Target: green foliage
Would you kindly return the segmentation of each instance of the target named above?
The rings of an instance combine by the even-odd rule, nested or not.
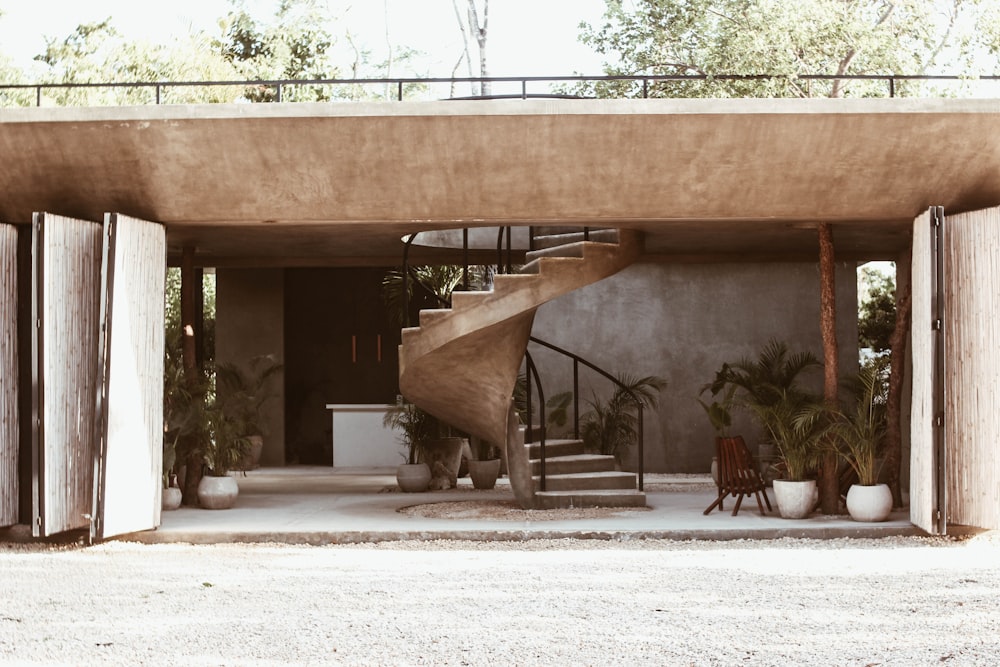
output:
[[[407,295],[411,307],[419,302],[424,304],[429,299],[431,308],[450,308],[452,293],[462,285],[464,278],[464,267],[453,265],[428,265],[412,267],[410,277],[407,283]],[[382,281],[382,296],[392,323],[402,327],[404,320],[403,306],[404,302],[403,273],[400,268],[387,272]],[[470,266],[470,290],[480,290],[485,288],[493,273],[493,266]]]
[[[706,403],[700,399],[696,399],[703,408],[712,425],[718,436],[723,437],[728,437],[729,429],[732,423],[731,411],[733,406],[736,386],[731,384],[729,387],[721,391],[722,396],[722,400],[713,400],[711,404]],[[703,387],[700,393],[702,394],[712,388],[712,383]]]
[[[878,483],[880,468],[877,462],[884,452],[887,426],[888,358],[879,358],[861,368],[860,372],[848,385],[855,398],[853,411],[838,411],[834,413],[831,431],[834,445],[838,453],[857,473],[860,485],[873,485]]]
[[[809,352],[791,353],[786,343],[771,339],[755,359],[744,358],[733,364],[725,363],[716,374],[714,381],[705,387],[715,396],[722,392],[733,391],[736,405],[748,410],[778,449],[786,466],[788,478],[795,480],[805,479],[814,469],[822,453],[821,442],[828,424],[820,397],[801,389],[797,384],[799,376],[809,369],[821,366],[817,358]]]
[[[603,401],[595,395],[588,402],[590,410],[581,417],[581,435],[588,450],[607,455],[622,456],[629,445],[636,442],[638,421],[636,412],[638,407],[651,408],[657,406],[659,393],[666,384],[665,380],[656,376],[648,376],[636,378],[627,374],[620,374],[616,377],[622,386],[617,386],[610,399]]]
[[[265,434],[261,419],[261,411],[265,403],[275,396],[275,392],[269,389],[272,380],[284,367],[276,361],[274,355],[261,355],[252,358],[245,366],[229,363],[220,363],[216,365],[216,383],[221,405],[226,412],[236,417],[242,424],[247,436]]]
[[[387,411],[383,418],[383,425],[402,432],[401,441],[406,450],[405,458],[407,463],[412,464],[417,462],[421,443],[426,440],[439,437],[441,430],[441,424],[436,418],[414,404],[406,402]]]
[[[582,24],[581,40],[606,58],[606,74],[706,75],[705,81],[653,83],[648,94],[653,97],[845,97],[889,96],[885,82],[806,81],[796,78],[804,74],[922,74],[932,69],[960,73],[992,73],[997,48],[986,68],[979,64],[988,47],[1000,45],[993,31],[978,29],[991,3],[927,0],[867,0],[853,3],[840,0],[799,0],[790,3],[767,0],[651,0],[625,3],[621,0],[609,0],[601,25]],[[641,85],[628,82],[610,82],[581,87],[578,92],[605,97],[641,96]],[[718,74],[777,75],[778,79],[725,81],[710,78]],[[898,85],[896,95],[917,94],[921,87],[916,84]]]
[[[895,282],[894,277],[868,267],[862,267],[859,273],[858,334],[860,348],[869,348],[878,354],[890,350],[890,338],[895,325]]]

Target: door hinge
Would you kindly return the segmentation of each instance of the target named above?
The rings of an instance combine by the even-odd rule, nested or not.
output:
[[[935,318],[932,323],[932,329],[936,331],[941,331],[943,327],[943,321],[939,318]]]

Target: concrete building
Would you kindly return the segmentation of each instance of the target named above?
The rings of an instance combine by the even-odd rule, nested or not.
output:
[[[856,367],[856,265],[884,259],[902,263],[901,280],[909,280],[909,251],[929,207],[941,205],[948,217],[1000,205],[1000,104],[991,100],[515,100],[396,103],[167,106],[133,108],[15,109],[0,112],[0,148],[9,159],[0,164],[0,220],[14,226],[7,291],[19,298],[20,346],[4,348],[22,373],[16,384],[5,374],[4,387],[21,387],[18,447],[19,470],[3,479],[22,522],[32,507],[30,418],[31,362],[25,360],[32,286],[32,214],[47,210],[53,229],[65,219],[100,222],[108,212],[161,227],[167,263],[178,264],[186,247],[197,266],[215,268],[218,284],[217,356],[226,361],[273,353],[285,364],[282,395],[271,406],[263,463],[336,462],[328,404],[378,404],[395,402],[399,337],[377,302],[383,272],[402,263],[402,237],[413,232],[465,228],[584,226],[638,231],[643,245],[631,265],[610,277],[557,297],[532,311],[533,333],[613,371],[666,378],[660,408],[647,422],[644,463],[647,471],[703,472],[710,463],[712,431],[695,397],[722,362],[752,355],[772,337],[820,353],[817,226],[830,223],[836,244],[838,338],[842,374]],[[965,491],[943,493],[943,452],[933,453],[933,432],[913,439],[921,472],[919,525],[931,530],[934,514]],[[460,250],[416,244],[411,262],[463,262]],[[539,352],[551,393],[568,388],[567,367]],[[974,514],[980,526],[998,521],[995,486],[975,496],[988,510]],[[932,367],[914,358],[913,378],[922,387],[936,377]],[[976,473],[987,487],[998,471],[977,453]],[[988,331],[973,348],[982,352],[995,342]],[[977,260],[992,277],[995,255]],[[490,262],[493,254],[478,249],[472,260]],[[964,443],[976,440],[959,431],[949,440]],[[986,418],[973,428],[996,429]],[[950,510],[963,521],[961,503]]]

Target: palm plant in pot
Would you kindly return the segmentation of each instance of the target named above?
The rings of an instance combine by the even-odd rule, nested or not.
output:
[[[877,522],[887,520],[892,508],[892,495],[888,485],[879,482],[882,454],[884,449],[887,424],[886,408],[887,388],[885,363],[875,363],[865,365],[850,385],[855,397],[854,410],[849,412],[839,411],[834,413],[831,427],[832,441],[842,459],[851,467],[859,480],[848,491],[846,503],[849,515],[856,521]]]
[[[248,363],[242,366],[232,363],[217,363],[216,368],[216,381],[218,398],[224,409],[237,418],[242,424],[250,443],[247,455],[236,465],[237,469],[248,470],[254,469],[259,466],[265,432],[262,417],[262,410],[267,401],[276,395],[270,388],[273,379],[284,367],[274,359],[274,355],[260,355],[250,359]]]
[[[200,506],[207,509],[227,509],[233,506],[238,495],[239,489],[235,478],[229,475],[230,471],[237,469],[249,451],[251,445],[247,425],[238,415],[228,414],[220,402],[214,402],[208,409],[210,437],[205,444],[204,457],[205,473],[198,485],[198,498]]]
[[[638,438],[638,408],[655,408],[658,402],[658,394],[667,383],[659,376],[647,376],[639,378],[623,373],[618,375],[616,387],[610,399],[603,401],[595,395],[588,403],[591,409],[581,417],[580,433],[587,449],[603,455],[613,455],[621,469],[636,470],[636,462],[632,460],[636,452],[635,446]]]
[[[812,512],[815,505],[816,487],[814,472],[823,452],[822,443],[829,423],[819,397],[802,390],[796,382],[804,371],[821,365],[814,355],[807,352],[791,353],[785,343],[771,339],[755,359],[744,358],[733,364],[724,364],[711,385],[713,395],[730,387],[736,387],[735,399],[740,407],[748,411],[777,448],[783,471],[783,480],[774,480],[773,487],[781,516],[788,518],[803,518]]]
[[[407,402],[396,406],[386,412],[382,424],[402,432],[401,441],[405,449],[404,463],[399,465],[396,472],[397,483],[403,492],[421,492],[427,490],[431,479],[431,471],[428,464],[420,460],[420,451],[423,442],[437,436],[438,424],[436,419],[428,413],[415,405]]]
[[[721,393],[721,400],[713,400],[710,404],[700,399],[696,399],[704,410],[716,434],[715,439],[715,453],[712,458],[711,471],[712,476],[717,486],[719,485],[718,462],[718,455],[724,440],[730,438],[729,431],[732,425],[732,408],[736,389],[736,385],[731,385],[717,390],[716,394]],[[700,394],[712,388],[714,383],[702,387]]]

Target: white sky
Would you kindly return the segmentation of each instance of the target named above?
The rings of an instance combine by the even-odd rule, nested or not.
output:
[[[230,10],[229,0],[0,0],[0,52],[14,59],[16,65],[29,70],[33,56],[44,51],[45,37],[64,39],[80,24],[95,22],[111,17],[113,25],[127,38],[166,43],[195,29],[215,34],[219,31],[215,21]],[[487,48],[491,76],[521,75],[600,74],[600,58],[577,40],[580,21],[598,24],[604,9],[604,0],[491,0]],[[408,46],[424,52],[422,73],[431,76],[449,76],[463,48],[452,0],[327,0],[332,14],[345,17],[343,23],[334,28],[335,34],[347,26],[360,46],[370,49],[377,60],[383,59],[386,51],[386,7],[389,15],[389,33],[394,46]],[[277,0],[248,0],[247,5],[256,17],[271,18]],[[463,10],[467,0],[458,0]],[[464,66],[459,76],[468,74]]]

